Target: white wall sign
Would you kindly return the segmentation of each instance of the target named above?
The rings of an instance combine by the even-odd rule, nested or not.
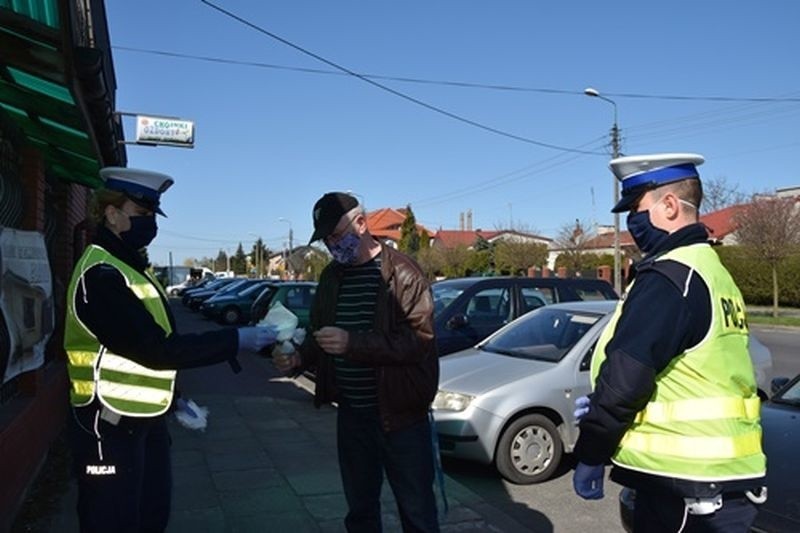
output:
[[[194,122],[190,121],[166,117],[158,117],[137,115],[136,120],[136,142],[143,144],[159,144],[184,147],[193,148],[194,144],[195,130]]]

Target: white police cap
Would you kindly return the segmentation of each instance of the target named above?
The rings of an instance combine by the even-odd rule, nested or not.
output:
[[[145,170],[121,167],[105,167],[100,170],[100,176],[104,181],[106,189],[118,191],[123,193],[134,202],[161,215],[166,216],[160,208],[160,196],[175,182],[172,178],[165,174]]]
[[[614,175],[622,184],[621,198],[611,212],[621,212],[628,211],[636,200],[646,192],[666,184],[687,179],[699,179],[699,174],[696,167],[705,162],[702,155],[689,153],[664,153],[618,157],[610,161],[609,166]]]

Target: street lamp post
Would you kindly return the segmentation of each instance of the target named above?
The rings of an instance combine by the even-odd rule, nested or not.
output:
[[[584,90],[585,95],[598,98],[609,103],[613,106],[614,114],[614,119],[611,131],[611,141],[612,157],[617,158],[620,154],[620,131],[618,124],[617,106],[614,100],[600,94],[596,89],[589,87]],[[614,272],[613,277],[614,283],[614,287],[619,295],[622,291],[621,276],[620,229],[620,220],[619,213],[614,213]],[[613,205],[617,204],[619,200],[619,182],[612,173],[613,187]]]
[[[291,276],[291,270],[289,261],[289,257],[291,256],[293,248],[293,235],[292,224],[290,220],[284,217],[279,217],[278,221],[284,222],[288,223],[289,227],[288,240],[288,247],[289,245],[288,252],[286,258],[286,263],[287,271]]]

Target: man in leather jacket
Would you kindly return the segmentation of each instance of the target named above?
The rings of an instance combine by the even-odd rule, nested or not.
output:
[[[437,391],[439,370],[433,327],[433,304],[429,283],[414,260],[374,239],[369,232],[363,210],[355,198],[345,193],[326,193],[314,206],[313,215],[315,231],[310,242],[322,239],[334,258],[322,273],[311,312],[310,334],[294,354],[275,354],[276,365],[285,373],[311,368],[316,372],[315,405],[334,401],[338,403],[337,440],[341,475],[349,510],[344,522],[348,531],[381,531],[380,496],[384,470],[395,497],[404,531],[439,531],[433,490],[434,462],[429,407]]]

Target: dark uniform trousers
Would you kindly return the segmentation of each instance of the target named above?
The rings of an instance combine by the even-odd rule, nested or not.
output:
[[[170,438],[164,416],[144,418],[122,416],[116,425],[99,417],[101,408],[96,400],[90,406],[73,408],[70,431],[75,475],[79,485],[77,509],[82,533],[109,532],[164,532],[169,518],[171,493]]]
[[[686,514],[684,498],[670,492],[637,490],[634,511],[634,533],[676,533],[680,531],[684,533],[748,533],[758,513],[758,506],[753,503],[741,492],[723,494],[723,507],[712,514],[696,515]]]

